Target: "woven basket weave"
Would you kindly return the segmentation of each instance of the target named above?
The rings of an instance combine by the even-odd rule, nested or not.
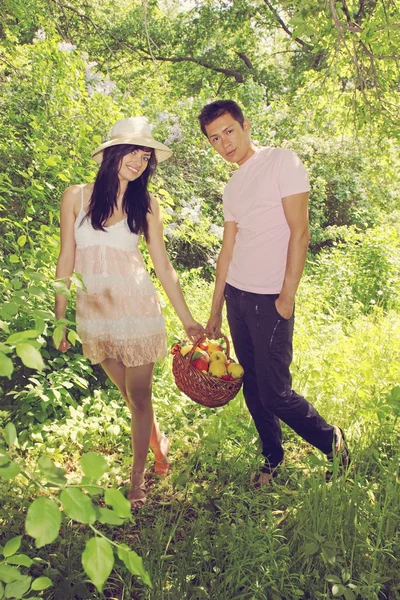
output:
[[[214,377],[195,368],[191,363],[192,358],[196,348],[206,338],[198,339],[196,344],[185,357],[178,351],[174,354],[172,368],[177,387],[191,399],[196,402],[206,407],[213,408],[225,405],[236,396],[240,389],[243,381],[243,377],[230,381]],[[222,335],[226,343],[226,354],[228,363],[232,363],[236,362],[230,356],[230,346],[228,338],[224,335]]]

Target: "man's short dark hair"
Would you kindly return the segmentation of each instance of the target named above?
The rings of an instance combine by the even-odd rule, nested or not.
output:
[[[242,110],[236,102],[232,100],[219,100],[204,106],[198,117],[202,133],[207,136],[205,127],[218,118],[229,113],[243,128],[244,118]]]

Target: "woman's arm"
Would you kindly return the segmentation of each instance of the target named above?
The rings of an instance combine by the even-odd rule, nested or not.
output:
[[[160,207],[156,199],[151,197],[151,208],[152,212],[148,214],[149,236],[149,240],[147,243],[148,250],[151,258],[158,278],[181,322],[188,336],[192,338],[203,333],[203,327],[194,320],[184,298],[176,272],[169,260],[165,247],[163,231],[163,225]]]
[[[74,227],[76,216],[76,207],[79,202],[81,191],[80,186],[76,185],[66,189],[62,198],[60,213],[60,253],[57,261],[56,274],[56,279],[64,280],[68,288],[70,287],[70,278],[73,273],[75,261],[75,252],[76,248],[74,232]],[[57,294],[55,298],[55,314],[57,319],[61,319],[65,318],[67,303],[67,298],[61,294]],[[70,346],[66,338],[64,329],[64,334],[58,349],[62,351],[68,350]]]

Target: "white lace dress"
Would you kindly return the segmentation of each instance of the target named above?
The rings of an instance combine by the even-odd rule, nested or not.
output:
[[[139,236],[129,230],[126,218],[102,231],[93,228],[83,208],[83,187],[82,190],[81,209],[75,223],[76,258],[75,263],[75,272],[82,275],[87,292],[77,289],[77,306],[76,311],[77,331],[82,341],[84,356],[94,364],[100,363],[107,358],[113,358],[129,367],[152,363],[166,356],[167,348],[165,324],[156,290],[145,267],[138,246]]]

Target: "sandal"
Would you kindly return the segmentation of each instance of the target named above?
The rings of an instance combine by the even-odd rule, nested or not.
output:
[[[169,449],[170,445],[170,441],[168,437],[164,435],[161,440],[160,445],[160,449],[162,448],[163,459],[157,460],[154,461],[154,471],[156,475],[163,477],[167,476],[171,468],[171,464],[168,461],[167,456]]]
[[[128,500],[130,501],[132,508],[139,508],[145,504],[147,499],[146,494],[146,488],[144,480],[144,471],[140,472],[132,472],[131,477],[131,487],[128,496]],[[135,478],[138,482],[134,483]]]
[[[327,455],[327,459],[333,466],[332,470],[327,471],[325,476],[327,483],[331,480],[336,470],[334,467],[335,459],[338,459],[339,462],[337,472],[337,476],[341,475],[347,471],[350,465],[351,461],[344,433],[340,427],[334,426],[335,445],[334,450]]]

